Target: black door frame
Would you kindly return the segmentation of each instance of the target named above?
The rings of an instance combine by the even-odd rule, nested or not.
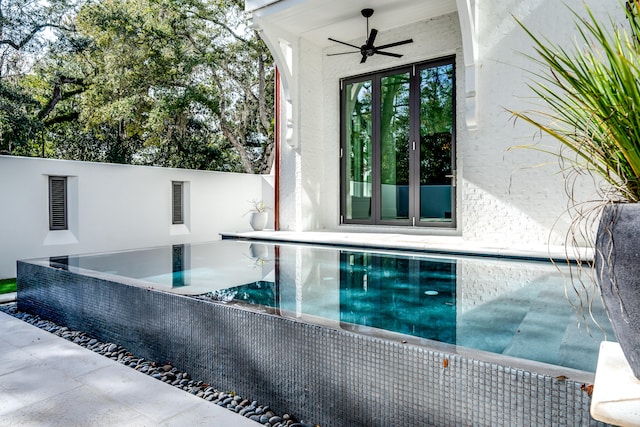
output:
[[[340,79],[340,224],[351,224],[428,227],[439,228],[456,228],[456,212],[456,92],[455,55],[434,60],[392,68],[371,73]],[[372,81],[372,100],[371,109],[372,123],[381,123],[381,81],[383,77],[404,73],[410,73],[410,141],[408,141],[409,159],[409,219],[383,220],[381,216],[381,138],[379,126],[372,126],[371,136],[372,152],[372,180],[371,219],[346,219],[347,184],[346,167],[348,153],[346,149],[346,121],[344,115],[346,111],[346,100],[345,91],[348,84],[366,81]],[[420,221],[420,118],[420,72],[425,69],[449,64],[453,66],[452,110],[451,185],[451,221]]]

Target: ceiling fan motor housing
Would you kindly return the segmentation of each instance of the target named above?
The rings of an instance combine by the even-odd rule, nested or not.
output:
[[[369,8],[364,8],[366,9],[362,9],[361,13],[363,17],[368,18],[372,16],[374,12],[374,10]]]

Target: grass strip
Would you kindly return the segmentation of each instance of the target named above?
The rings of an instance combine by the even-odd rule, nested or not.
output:
[[[16,292],[17,287],[16,286],[16,281],[15,277],[10,279],[4,279],[0,280],[0,294],[10,293],[12,292]]]

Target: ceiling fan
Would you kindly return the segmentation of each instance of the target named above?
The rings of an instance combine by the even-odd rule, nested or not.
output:
[[[373,27],[369,33],[369,19],[373,14],[375,10],[368,8],[361,10],[361,15],[367,19],[367,31],[368,37],[363,45],[359,47],[355,45],[331,38],[328,40],[358,49],[355,51],[343,52],[339,53],[329,54],[326,56],[331,56],[355,53],[360,53],[362,56],[360,63],[365,63],[368,57],[377,54],[399,58],[404,55],[388,52],[381,51],[385,49],[414,42],[410,39],[409,39],[380,46],[375,46],[374,44],[378,31]]]

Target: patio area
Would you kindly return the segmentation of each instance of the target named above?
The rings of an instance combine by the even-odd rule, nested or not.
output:
[[[0,322],[4,326],[0,330],[0,387],[0,426],[62,426],[81,425],[104,426],[179,426],[192,425],[252,427],[258,424],[242,416],[157,380],[4,313],[0,311]]]

